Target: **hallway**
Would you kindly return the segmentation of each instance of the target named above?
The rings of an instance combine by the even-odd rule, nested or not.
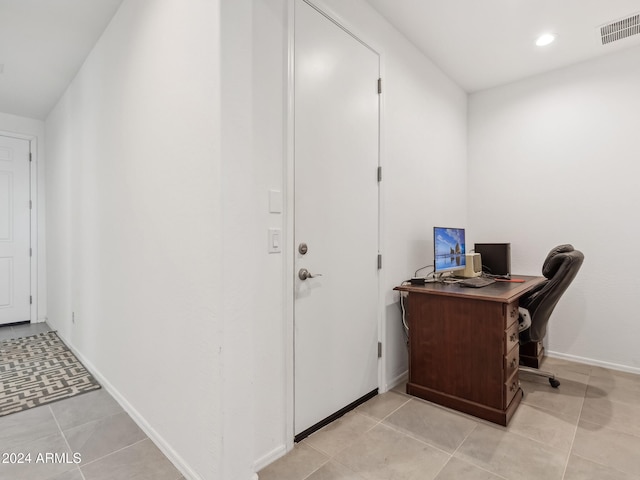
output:
[[[0,480],[128,480],[133,478],[141,480],[184,480],[180,473],[112,397],[105,389],[101,389],[20,412],[0,417],[0,451],[3,456],[0,460]],[[51,330],[46,323],[0,327],[0,341],[39,333]],[[16,462],[24,454],[23,464]]]

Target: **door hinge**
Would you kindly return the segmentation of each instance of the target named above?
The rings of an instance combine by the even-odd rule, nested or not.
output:
[[[378,78],[377,82],[378,94],[381,94],[382,92],[382,79],[380,78]]]
[[[380,269],[382,268],[382,255],[380,254],[378,254],[377,261],[377,268]]]
[[[30,296],[30,306],[32,303],[32,296]]]
[[[380,342],[378,342],[378,358],[381,358],[382,356],[382,343]]]
[[[32,200],[29,200],[29,208],[31,211],[32,207]]]
[[[34,256],[32,254],[32,248],[28,249],[30,250],[30,257]]]
[[[29,162],[32,162],[32,154],[33,153],[29,152]]]
[[[382,180],[382,168],[383,167],[379,166],[377,168],[377,178],[378,182],[381,182]]]

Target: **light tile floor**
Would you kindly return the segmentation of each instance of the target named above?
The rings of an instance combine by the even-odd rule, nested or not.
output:
[[[259,472],[259,480],[391,480],[640,480],[640,376],[556,359],[548,358],[542,368],[554,371],[562,383],[558,389],[551,388],[546,379],[520,374],[525,397],[508,427],[501,427],[404,394],[404,384],[393,391],[379,395],[296,445],[291,452]]]
[[[180,473],[109,394],[101,389],[21,412],[0,417],[0,480],[185,480]],[[21,337],[51,330],[45,323],[31,325],[7,326],[0,328],[0,340]],[[31,463],[11,463],[17,458],[11,454],[31,454]],[[58,454],[57,462],[51,455],[52,461],[47,462],[47,454]],[[74,454],[80,454],[80,463],[74,463]],[[41,462],[37,462],[39,453]]]
[[[543,367],[555,371],[562,383],[559,389],[552,389],[546,380],[523,374],[521,378],[525,396],[509,426],[504,428],[438,406],[404,394],[404,386],[378,396],[296,445],[293,451],[259,472],[259,480],[361,480],[365,479],[422,480],[526,480],[530,479],[561,480],[640,480],[640,376],[549,358]],[[54,453],[81,454],[81,464],[0,464],[0,480],[129,480],[181,480],[180,474],[105,390],[96,391],[0,418],[0,453]],[[0,340],[38,333],[50,329],[44,324],[0,328]]]

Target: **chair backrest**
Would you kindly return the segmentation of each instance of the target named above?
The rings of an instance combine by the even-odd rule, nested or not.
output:
[[[546,334],[547,323],[558,301],[575,277],[583,263],[584,255],[569,244],[564,244],[556,247],[550,251],[542,267],[542,273],[547,280],[541,283],[534,289],[523,296],[520,300],[520,306],[525,308],[529,311],[531,318],[531,327],[520,334],[520,342],[524,343],[541,341]]]

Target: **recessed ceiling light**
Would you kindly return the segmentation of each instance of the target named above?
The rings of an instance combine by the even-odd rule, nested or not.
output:
[[[555,41],[557,35],[549,33],[544,33],[546,34],[541,35],[535,42],[537,46],[545,46],[550,44]]]

